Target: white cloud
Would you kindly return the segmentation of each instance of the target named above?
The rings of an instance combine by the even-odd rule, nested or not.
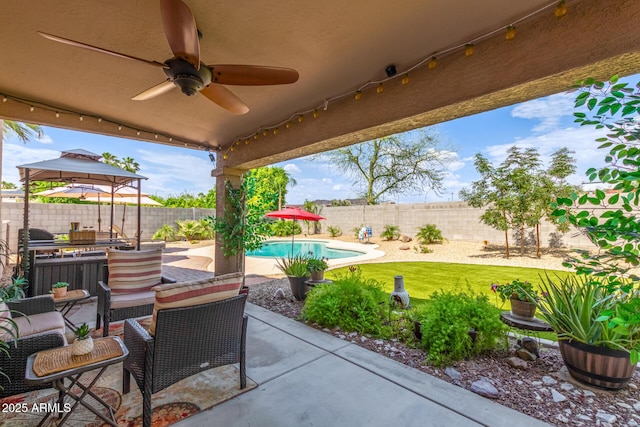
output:
[[[2,180],[19,185],[20,181],[19,172],[16,166],[26,164],[57,158],[61,155],[60,151],[47,149],[37,148],[30,144],[14,143],[3,143],[2,170]]]
[[[287,163],[283,168],[285,171],[291,174],[296,174],[301,173],[301,170],[296,164],[292,163]]]
[[[41,137],[36,139],[39,142],[46,145],[53,144],[54,142],[52,138],[48,135],[47,134],[43,134]]]
[[[533,132],[540,133],[550,131],[557,128],[562,117],[572,115],[575,94],[562,93],[543,98],[530,101],[518,105],[512,110],[511,115],[516,118],[533,119],[539,119],[541,122],[532,129]]]
[[[325,184],[330,184],[332,183],[332,179],[330,178],[322,178],[322,182]]]
[[[332,190],[337,191],[338,191],[342,190],[343,186],[342,184],[337,184],[332,187]]]

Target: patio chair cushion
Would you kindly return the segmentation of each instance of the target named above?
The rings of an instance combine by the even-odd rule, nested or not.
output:
[[[7,330],[13,330],[13,326],[10,321],[12,318],[11,313],[7,305],[4,301],[0,301],[0,332],[5,334]]]
[[[66,345],[65,328],[64,317],[58,311],[51,311],[42,313],[28,315],[28,317],[24,316],[17,317],[13,319],[18,329],[19,338],[22,338],[39,334],[52,332],[56,332],[63,336]],[[7,341],[13,339],[11,335],[4,332],[0,337],[3,340]]]
[[[125,250],[109,249],[107,255],[109,276],[107,281],[113,295],[150,291],[153,286],[161,284],[162,248],[139,251],[129,251]]]
[[[150,327],[150,332],[153,336],[155,332],[156,317],[158,310],[172,308],[185,307],[208,303],[232,297],[238,295],[242,284],[243,273],[232,273],[208,279],[194,281],[160,285],[153,288],[155,292],[155,301],[152,321]]]
[[[136,293],[111,295],[110,304],[110,309],[118,309],[131,307],[135,307],[154,304],[155,300],[155,292],[152,290]]]

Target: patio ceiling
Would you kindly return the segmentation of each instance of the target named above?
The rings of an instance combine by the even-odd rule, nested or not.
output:
[[[640,2],[632,0],[567,0],[568,14],[560,19],[554,17],[555,1],[454,0],[358,1],[330,0],[303,2],[292,0],[184,0],[193,13],[202,36],[200,43],[202,61],[208,64],[254,64],[294,68],[301,74],[297,83],[279,86],[227,86],[251,108],[246,115],[235,116],[201,96],[188,97],[175,90],[146,101],[131,101],[131,97],[166,79],[159,68],[54,42],[36,34],[41,31],[145,59],[162,62],[172,56],[162,26],[157,0],[81,1],[50,0],[43,2],[4,2],[2,6],[0,81],[0,117],[16,120],[199,149],[220,150],[218,166],[250,168],[309,154],[510,104],[560,91],[575,79],[590,75],[605,78],[613,73],[628,74],[640,72]],[[505,42],[505,27],[515,22],[517,29],[516,39]],[[393,63],[398,71],[397,77],[386,81],[385,68]],[[475,55],[466,58],[463,52],[467,42],[475,42]],[[438,65],[430,70],[426,61],[436,54]],[[409,84],[401,84],[405,71],[421,63],[408,73]],[[362,100],[353,99],[357,89],[362,89]],[[375,91],[381,80],[385,92]]]

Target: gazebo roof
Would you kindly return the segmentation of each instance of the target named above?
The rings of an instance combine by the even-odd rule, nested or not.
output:
[[[77,183],[125,185],[139,179],[148,179],[145,177],[99,161],[100,155],[81,149],[63,151],[60,158],[16,166],[19,170],[21,181],[25,182],[25,171],[29,169],[29,181],[75,182]]]

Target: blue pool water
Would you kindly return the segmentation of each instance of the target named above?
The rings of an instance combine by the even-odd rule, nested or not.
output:
[[[293,245],[293,251],[294,255],[302,254],[305,255],[311,252],[314,257],[324,257],[328,259],[344,258],[358,256],[364,254],[364,252],[350,250],[327,248],[325,242],[307,241],[295,241]],[[268,242],[259,250],[247,252],[246,255],[256,257],[272,257],[274,258],[285,257],[291,254],[292,246],[291,241],[280,241],[276,242]]]

